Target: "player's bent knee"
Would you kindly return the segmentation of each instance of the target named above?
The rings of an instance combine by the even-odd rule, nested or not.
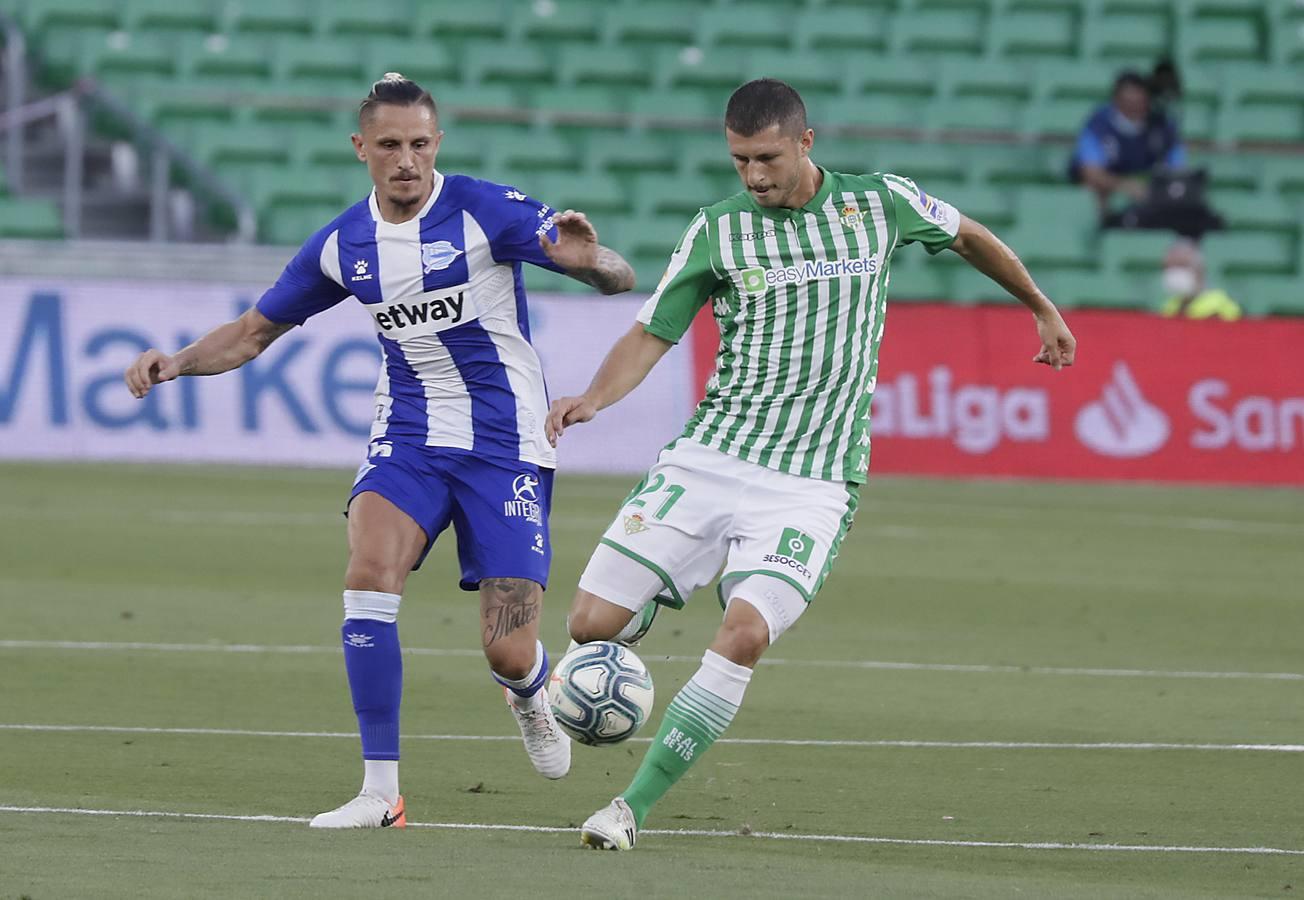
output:
[[[497,645],[488,646],[484,648],[485,657],[492,671],[502,678],[513,680],[523,679],[532,672],[535,662],[535,646],[532,642],[528,648]]]
[[[381,559],[367,554],[355,554],[350,557],[345,577],[345,586],[346,590],[369,591],[402,594],[407,576],[407,570],[400,570]]]
[[[740,602],[740,598],[735,598],[730,603],[711,649],[733,662],[750,668],[756,664],[770,644],[770,626],[758,609],[748,602]]]
[[[627,625],[634,615],[634,611],[608,601],[588,592],[582,590],[578,593],[567,620],[568,628],[571,638],[578,643],[587,643],[595,641],[611,640]]]

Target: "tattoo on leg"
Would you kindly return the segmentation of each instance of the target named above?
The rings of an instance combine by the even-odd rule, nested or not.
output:
[[[481,583],[482,594],[486,595],[482,614],[483,636],[483,645],[487,647],[499,639],[535,621],[539,616],[541,603],[535,592],[535,583],[527,579],[511,578],[487,579]]]

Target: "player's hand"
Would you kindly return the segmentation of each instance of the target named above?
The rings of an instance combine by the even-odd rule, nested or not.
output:
[[[133,396],[139,399],[145,397],[150,391],[153,385],[173,380],[180,375],[180,364],[176,357],[167,355],[156,349],[149,349],[140,355],[132,365],[128,367],[124,375],[124,379]]]
[[[558,439],[563,435],[566,426],[591,421],[599,411],[594,403],[583,396],[577,397],[563,397],[553,402],[548,414],[545,429],[547,438],[551,446],[556,447]]]
[[[1042,342],[1042,348],[1033,358],[1034,362],[1052,366],[1057,371],[1064,367],[1073,365],[1076,351],[1076,341],[1065,322],[1057,313],[1047,316],[1036,316],[1037,330]]]
[[[555,242],[545,233],[540,235],[540,245],[548,257],[566,271],[589,271],[597,266],[599,244],[596,230],[583,213],[568,209],[555,217],[554,222],[558,230],[558,236]]]

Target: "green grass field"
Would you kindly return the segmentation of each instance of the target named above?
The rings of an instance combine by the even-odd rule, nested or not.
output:
[[[821,597],[758,670],[729,742],[718,743],[654,812],[633,854],[584,852],[573,828],[626,784],[646,744],[576,750],[572,775],[554,784],[534,775],[478,652],[475,596],[456,591],[451,540],[440,545],[409,587],[400,624],[407,655],[403,784],[411,822],[439,825],[396,832],[312,833],[298,820],[347,800],[358,784],[357,740],[337,643],[345,543],[340,508],[348,473],[184,467],[0,465],[0,898],[472,896],[623,897],[1291,897],[1304,893],[1304,495],[1299,492],[880,479],[867,488],[858,522]],[[556,559],[543,632],[554,655],[564,647],[564,612],[580,569],[629,480],[567,477],[558,482],[554,521]],[[663,613],[640,651],[656,678],[659,711],[692,673],[720,613],[704,590],[680,613]]]

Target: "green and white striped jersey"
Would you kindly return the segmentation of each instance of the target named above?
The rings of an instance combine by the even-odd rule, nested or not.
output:
[[[684,335],[700,307],[711,299],[722,337],[714,375],[682,436],[757,464],[806,477],[861,483],[866,480],[870,438],[870,405],[876,379],[891,254],[901,245],[919,241],[931,254],[951,246],[961,218],[953,206],[924,193],[911,180],[891,174],[849,175],[822,170],[824,180],[815,196],[800,209],[761,208],[746,191],[701,210],[682,236],[659,287],[637,316],[649,333],[675,343]]]

